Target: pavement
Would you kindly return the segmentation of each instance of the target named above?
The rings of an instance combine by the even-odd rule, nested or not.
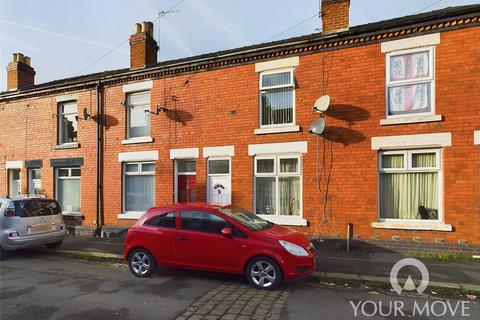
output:
[[[374,281],[390,283],[390,271],[396,262],[409,256],[399,252],[383,250],[376,252],[369,252],[361,250],[354,250],[347,252],[344,248],[320,242],[317,246],[316,264],[317,268],[314,275],[322,277],[348,279],[353,280]],[[480,292],[480,261],[455,259],[446,260],[416,257],[425,264],[429,273],[430,286],[457,289],[466,289]],[[61,247],[50,252],[55,253],[95,257],[99,259],[112,259],[124,263],[123,252],[123,238],[95,238],[70,236],[66,239]],[[399,272],[399,280],[406,279],[413,273],[418,271],[406,267]]]

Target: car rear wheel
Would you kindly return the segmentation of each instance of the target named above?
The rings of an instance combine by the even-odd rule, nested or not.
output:
[[[137,249],[130,253],[128,261],[130,270],[135,276],[140,277],[148,277],[154,272],[156,268],[156,264],[151,254],[147,250],[143,249]]]
[[[247,266],[246,270],[246,274],[248,282],[253,286],[258,289],[263,290],[272,290],[276,288],[282,281],[282,275],[281,270],[277,263],[271,259],[266,257],[258,257],[251,260]]]
[[[7,253],[0,245],[0,260],[2,260],[6,257]]]
[[[55,242],[46,244],[46,246],[48,249],[52,249],[57,248],[61,246],[63,241],[59,241]]]

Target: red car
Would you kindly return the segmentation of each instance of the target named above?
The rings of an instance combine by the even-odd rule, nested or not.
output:
[[[253,214],[237,207],[195,203],[174,205],[149,209],[128,232],[125,242],[125,257],[128,261],[131,272],[137,277],[146,277],[155,271],[157,265],[231,273],[244,274],[251,285],[259,289],[273,289],[285,279],[294,279],[309,276],[314,269],[314,249],[308,238],[303,234],[294,230],[268,222]]]

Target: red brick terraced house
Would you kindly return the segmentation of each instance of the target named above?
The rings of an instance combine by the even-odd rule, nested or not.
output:
[[[348,27],[349,0],[324,0],[322,4],[323,31],[305,36],[157,63],[158,46],[153,37],[153,25],[148,22],[136,25],[130,40],[130,68],[123,69],[34,84],[35,72],[28,57],[16,53],[8,68],[8,90],[0,93],[0,194],[40,193],[59,200],[71,231],[105,236],[131,226],[147,208],[176,202],[203,201],[233,204],[250,210],[270,221],[297,229],[317,238],[343,240],[349,233],[356,243],[407,250],[477,254],[480,250],[480,76],[480,5],[456,7],[357,26]],[[315,122],[318,134],[310,134],[310,125]]]

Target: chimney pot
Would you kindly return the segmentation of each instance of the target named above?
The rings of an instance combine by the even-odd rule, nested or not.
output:
[[[153,23],[151,22],[144,21],[141,23],[136,23],[135,28],[136,33],[130,36],[130,68],[133,69],[147,67],[145,66],[156,64],[157,62],[157,57],[158,47],[157,43],[153,37]]]
[[[327,34],[341,32],[349,29],[349,18],[350,0],[321,0],[321,9],[322,29],[322,33]]]
[[[135,34],[138,33],[140,33],[142,29],[142,27],[140,23],[136,23],[135,26]]]

